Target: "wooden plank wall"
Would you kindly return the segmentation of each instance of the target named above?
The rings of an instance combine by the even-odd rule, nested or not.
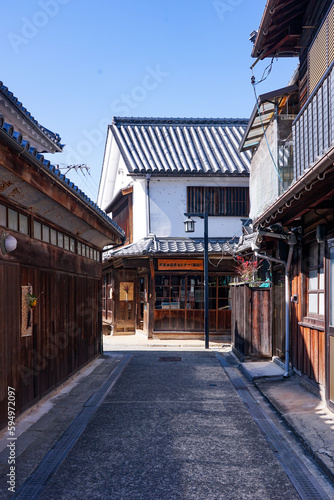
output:
[[[0,261],[0,275],[1,279],[0,296],[0,368],[1,372],[0,387],[0,428],[6,424],[7,410],[7,386],[15,387],[16,391],[17,413],[19,414],[61,383],[85,364],[99,354],[99,342],[102,325],[101,308],[101,282],[99,278],[31,267]],[[21,337],[21,287],[29,283],[33,286],[33,293],[41,296],[33,313],[33,336]]]
[[[303,305],[306,301],[306,297],[303,294],[304,287],[303,280],[305,279],[301,271],[301,250],[299,249],[297,259],[292,271],[291,294],[298,295],[298,303],[293,303],[291,309],[291,359],[293,367],[301,373],[325,387],[325,333],[324,329],[317,329],[310,326],[304,326],[301,324],[303,319]]]
[[[262,289],[248,286],[244,284],[231,287],[232,309],[232,343],[234,347],[242,356],[259,357],[272,357],[272,326],[271,303],[271,289]]]
[[[192,310],[183,309],[179,310],[167,310],[154,310],[154,331],[170,331],[181,332],[185,331],[190,332],[200,332],[204,330],[204,309]],[[230,333],[231,329],[231,310],[209,310],[209,329],[210,333]]]
[[[311,379],[324,386],[325,386],[325,332],[306,327],[300,326],[300,339],[298,350],[297,368],[305,375]]]
[[[249,348],[247,338],[249,328],[247,323],[248,313],[248,307],[250,299],[250,294],[249,289],[246,285],[240,286],[231,286],[231,302],[232,306],[231,317],[231,336],[232,344],[239,353],[244,354],[249,352]]]
[[[251,340],[251,354],[254,355],[267,356],[272,357],[272,322],[271,289],[251,288],[251,329],[252,333]]]

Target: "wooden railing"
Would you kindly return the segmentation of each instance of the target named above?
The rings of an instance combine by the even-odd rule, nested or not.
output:
[[[333,62],[299,113],[293,124],[294,162],[294,179],[296,180],[303,175],[304,171],[308,168],[316,161],[317,157],[321,157],[324,153],[334,142],[334,64]]]

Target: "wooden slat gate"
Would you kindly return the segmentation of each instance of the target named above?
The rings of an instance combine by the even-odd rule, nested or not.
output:
[[[271,294],[271,288],[265,288],[251,287],[246,284],[231,285],[232,313],[232,343],[234,351],[242,357],[272,357],[272,317]]]

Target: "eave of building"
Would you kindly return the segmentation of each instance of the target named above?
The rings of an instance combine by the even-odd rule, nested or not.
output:
[[[30,142],[30,145],[35,148],[41,153],[50,153],[61,152],[63,148],[59,134],[53,132],[42,126],[21,103],[15,95],[5,86],[0,81],[0,116],[3,116],[4,121],[11,123],[16,131],[22,134],[23,139]]]
[[[252,150],[257,147],[263,136],[267,127],[270,123],[276,112],[276,111],[281,112],[284,117],[284,112],[283,110],[287,97],[298,93],[298,86],[295,84],[258,96],[258,102],[254,107],[253,111],[248,123],[243,137],[240,144],[240,151]]]
[[[303,28],[303,22],[306,12],[311,5],[316,2],[313,0],[268,0],[266,5],[252,52],[252,57],[262,59],[269,57],[289,57],[298,55],[300,47],[300,39]]]
[[[293,225],[298,220],[307,212],[320,206],[320,204],[334,196],[334,145],[316,162],[294,183],[290,187],[285,193],[281,196],[256,219],[252,222],[254,227],[264,227],[275,222],[281,222],[285,226]]]
[[[239,153],[239,146],[248,120],[242,119],[144,118],[119,118],[115,117],[110,128],[126,165],[129,175],[133,176],[149,174],[153,176],[245,176],[249,176],[251,153]]]
[[[124,233],[122,229],[86,195],[47,160],[34,149],[29,147],[28,143],[22,140],[22,135],[14,131],[12,125],[6,123],[0,125],[0,139],[2,146],[0,153],[0,193],[3,198],[17,205],[42,218],[101,249],[107,245],[121,243]]]
[[[203,256],[204,250],[204,243],[203,239],[197,238],[171,238],[155,237],[151,236],[130,244],[115,250],[111,250],[105,257],[105,260],[109,262],[119,258],[157,257],[186,257]],[[214,238],[209,238],[208,249],[210,255],[227,256],[230,252],[229,238],[224,238],[220,239]]]
[[[105,211],[108,215],[108,213],[112,212],[116,204],[120,202],[125,196],[131,194],[133,191],[133,186],[131,185],[126,186],[128,187],[122,188],[116,193],[116,194],[113,199],[107,207],[106,206]]]

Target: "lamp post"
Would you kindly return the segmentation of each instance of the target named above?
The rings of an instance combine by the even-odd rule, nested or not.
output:
[[[204,220],[204,328],[205,348],[208,349],[209,347],[209,286],[208,288],[209,283],[208,266],[209,262],[208,257],[208,213],[209,212],[205,211],[201,213],[187,213],[183,214],[188,218],[184,221],[185,227],[185,232],[189,233],[195,231],[195,221],[190,217],[198,217]]]

